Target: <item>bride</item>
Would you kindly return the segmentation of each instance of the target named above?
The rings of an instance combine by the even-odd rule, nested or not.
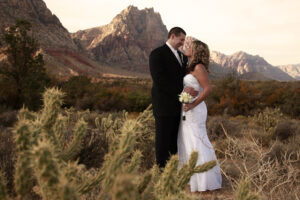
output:
[[[208,77],[208,69],[210,57],[208,46],[204,43],[198,40],[190,41],[189,42],[188,37],[184,46],[185,55],[189,57],[190,63],[187,69],[187,74],[184,78],[184,87],[192,87],[200,93],[194,98],[192,103],[183,105],[183,112],[185,112],[185,120],[181,119],[178,135],[178,146],[179,166],[188,162],[190,155],[193,151],[198,151],[198,157],[197,166],[212,160],[217,160],[214,149],[207,136],[206,127],[207,109],[204,101],[210,92],[211,90]],[[191,192],[213,190],[221,188],[222,180],[219,166],[218,165],[206,172],[194,174],[189,181]]]

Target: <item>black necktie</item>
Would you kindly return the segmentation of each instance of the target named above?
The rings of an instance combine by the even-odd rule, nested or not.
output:
[[[181,62],[181,66],[185,65],[184,64],[183,59],[181,52],[177,50],[177,52],[179,56],[179,58]]]

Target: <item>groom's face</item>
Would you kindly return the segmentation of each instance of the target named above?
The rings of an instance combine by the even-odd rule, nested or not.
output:
[[[184,44],[185,38],[186,37],[185,34],[181,33],[179,33],[181,34],[177,36],[174,34],[171,35],[171,39],[173,40],[174,48],[177,49]]]

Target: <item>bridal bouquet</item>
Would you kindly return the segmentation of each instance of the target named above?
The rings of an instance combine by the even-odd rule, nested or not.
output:
[[[192,101],[193,97],[188,93],[183,91],[180,95],[179,93],[179,101],[184,104],[188,104],[193,102]],[[183,112],[183,118],[181,119],[185,120],[185,112]]]

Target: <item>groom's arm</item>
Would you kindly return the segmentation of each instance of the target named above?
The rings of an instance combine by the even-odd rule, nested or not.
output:
[[[166,93],[171,93],[173,94],[178,92],[178,88],[168,79],[168,76],[164,70],[165,68],[164,64],[164,60],[163,56],[165,56],[160,52],[155,50],[151,52],[149,59],[150,72],[152,77],[153,81],[158,88]]]
[[[198,94],[200,92],[191,87],[187,87],[183,90],[186,92],[192,96],[192,97],[196,97]]]

